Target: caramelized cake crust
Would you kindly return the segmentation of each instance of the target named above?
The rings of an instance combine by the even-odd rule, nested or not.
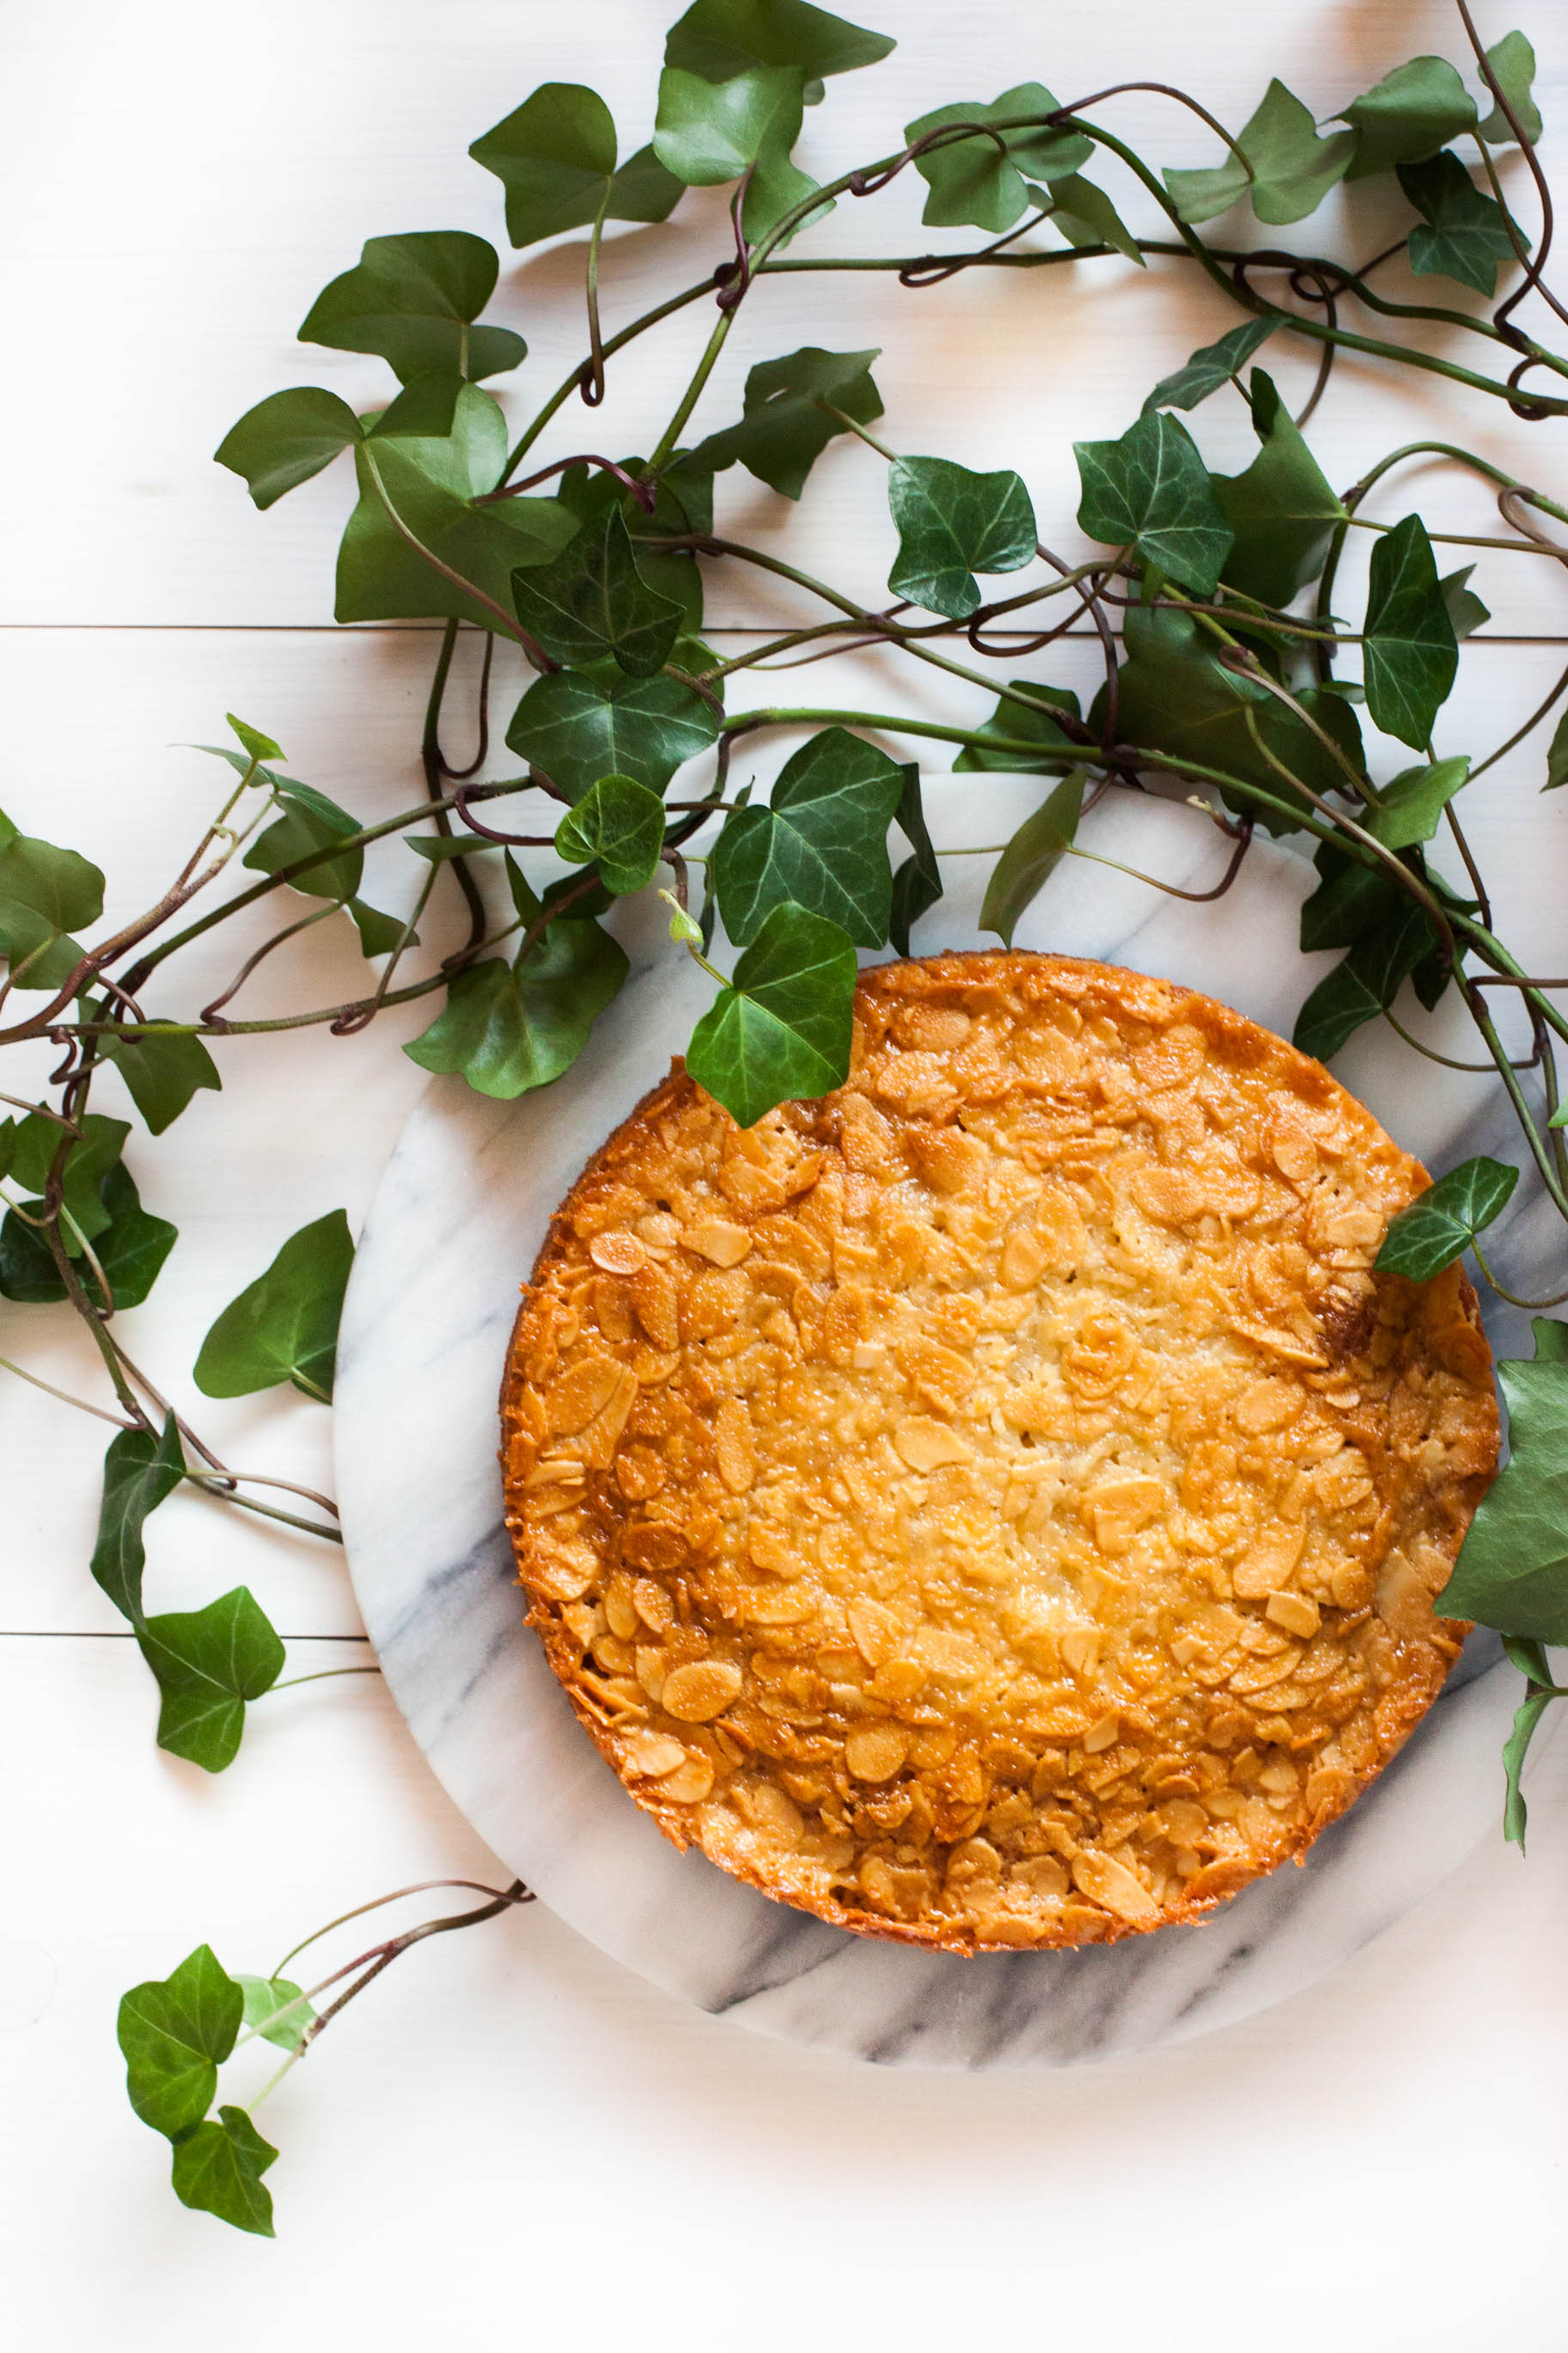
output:
[[[678,1067],[606,1143],[558,1211],[522,1300],[502,1396],[506,1512],[533,1625],[583,1724],[660,1830],[763,1891],[852,1930],[955,1951],[1079,1945],[1192,1919],[1306,1847],[1388,1761],[1440,1687],[1465,1631],[1433,1610],[1499,1448],[1490,1356],[1458,1266],[1422,1286],[1370,1271],[1389,1218],[1426,1187],[1426,1174],[1318,1064],[1212,999],[1094,963],[1008,951],[884,965],[861,976],[851,1077],[823,1102],[788,1104],[744,1132]]]

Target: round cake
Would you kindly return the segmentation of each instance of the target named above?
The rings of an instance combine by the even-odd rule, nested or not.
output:
[[[1316,1062],[1210,998],[1129,971],[1047,955],[999,951],[883,965],[860,976],[850,1077],[825,1100],[788,1103],[745,1131],[677,1066],[592,1160],[554,1218],[518,1316],[502,1399],[506,1513],[532,1622],[583,1725],[659,1829],[770,1895],[854,1931],[957,1952],[1079,1945],[1192,1919],[1307,1847],[1390,1759],[1437,1692],[1466,1631],[1433,1609],[1498,1456],[1490,1356],[1459,1266],[1422,1285],[1371,1271],[1389,1218],[1425,1188],[1426,1175]]]

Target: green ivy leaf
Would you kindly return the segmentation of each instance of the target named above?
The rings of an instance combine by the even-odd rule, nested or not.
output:
[[[103,1174],[99,1186],[100,1214],[108,1220],[92,1238],[93,1251],[103,1271],[117,1309],[142,1304],[177,1239],[176,1226],[142,1209],[135,1184],[122,1163],[117,1162]],[[13,1210],[0,1228],[0,1294],[25,1303],[56,1303],[68,1295],[50,1251],[39,1229]],[[105,1305],[97,1274],[67,1228],[65,1240],[80,1261],[79,1271],[85,1293],[96,1306]],[[42,1200],[31,1198],[23,1205],[35,1218],[42,1212]]]
[[[753,240],[766,234],[785,210],[812,195],[816,184],[790,162],[790,153],[801,129],[805,79],[798,66],[760,67],[717,85],[680,69],[668,66],[661,74],[654,147],[660,163],[684,185],[726,185],[751,171],[742,213],[743,232]]]
[[[1505,93],[1529,144],[1540,142],[1543,121],[1531,96],[1537,59],[1531,45],[1523,33],[1514,29],[1486,52],[1488,63]],[[1494,144],[1513,142],[1515,134],[1501,109],[1495,102],[1491,111],[1479,127],[1479,136]]]
[[[1433,948],[1430,920],[1422,907],[1406,899],[1387,923],[1362,938],[1341,965],[1312,989],[1300,1011],[1292,1035],[1296,1047],[1325,1062],[1331,1061],[1355,1031],[1393,1006],[1404,983]]]
[[[930,189],[921,219],[928,226],[973,225],[994,235],[1006,230],[1023,215],[1029,198],[1026,178],[1052,181],[1076,173],[1093,154],[1093,142],[1079,132],[1042,126],[955,141],[915,158],[915,167]],[[1025,83],[1009,90],[989,105],[975,101],[944,105],[905,125],[905,140],[911,144],[949,125],[966,123],[999,125],[1021,118],[1044,116],[1058,111],[1058,101],[1041,83]]]
[[[888,939],[893,884],[886,835],[904,794],[904,770],[878,747],[836,725],[818,733],[791,756],[776,780],[769,805],[742,807],[728,818],[711,853],[712,879],[725,931],[740,945],[754,939],[773,912],[787,903],[827,920],[860,946],[879,946]]]
[[[1239,134],[1237,142],[1251,167],[1252,178],[1237,157],[1229,153],[1220,166],[1200,170],[1167,170],[1162,176],[1183,220],[1192,224],[1206,221],[1248,195],[1258,219],[1273,226],[1292,223],[1312,213],[1331,188],[1346,174],[1358,145],[1354,132],[1336,132],[1321,139],[1310,110],[1275,78],[1261,102]]]
[[[695,691],[665,675],[628,679],[612,660],[538,678],[521,699],[506,736],[510,747],[552,779],[572,799],[578,799],[600,776],[625,774],[655,792],[662,792],[679,765],[714,743],[720,723],[710,703]],[[674,657],[679,662],[682,649],[678,642]]]
[[[291,2052],[317,2014],[296,1983],[280,1977],[271,1978],[240,1973],[236,1977],[244,1999],[244,2025],[250,2030],[258,2030],[263,2040]]]
[[[299,331],[299,341],[385,357],[404,385],[435,373],[476,380],[515,367],[526,355],[526,343],[510,330],[473,325],[494,292],[500,266],[495,250],[485,239],[460,230],[373,237],[365,242],[359,265],[332,280],[317,299]]]
[[[201,1038],[157,1029],[155,1024],[142,1025],[123,1036],[101,1036],[98,1040],[100,1058],[116,1065],[137,1108],[152,1134],[160,1134],[181,1114],[199,1090],[221,1091],[221,1078],[212,1057]]]
[[[1163,607],[1131,607],[1124,619],[1125,660],[1119,673],[1118,730],[1123,741],[1176,759],[1189,759],[1257,785],[1281,800],[1293,796],[1252,738],[1254,725],[1270,751],[1314,793],[1339,792],[1346,782],[1342,771],[1306,725],[1256,681],[1239,676],[1219,665],[1195,618]],[[1298,699],[1360,769],[1363,754],[1355,715],[1341,697],[1325,688],[1302,691]],[[1291,820],[1257,805],[1247,795],[1221,792],[1226,805],[1276,835],[1291,830]],[[1089,717],[1098,725],[1104,705],[1099,697]]]
[[[177,2197],[188,2208],[210,2212],[238,2229],[258,2235],[275,2237],[272,2198],[260,2179],[279,2155],[277,2149],[258,2133],[245,2110],[226,2104],[219,2108],[217,2120],[206,2119],[174,2146],[173,2183]]]
[[[368,429],[372,437],[381,438],[443,438],[450,434],[466,378],[456,372],[432,372],[414,377],[386,408],[374,417]]]
[[[1352,182],[1426,158],[1476,124],[1476,107],[1455,67],[1442,58],[1426,55],[1396,69],[1342,111],[1340,119],[1351,122],[1360,133],[1359,142],[1346,175]]]
[[[158,1438],[139,1428],[121,1432],[110,1441],[105,1458],[98,1535],[89,1567],[93,1578],[124,1617],[136,1625],[142,1620],[142,1579],[146,1562],[142,1531],[147,1518],[182,1482],[184,1461],[178,1429],[171,1411]]]
[[[469,145],[469,155],[501,180],[506,192],[506,226],[514,248],[593,222],[603,206],[606,219],[656,222],[665,220],[680,196],[681,185],[666,171],[649,147],[639,150],[619,172],[615,122],[603,100],[588,87],[567,83],[545,83],[510,114]]]
[[[1132,233],[1122,221],[1110,197],[1099,186],[1076,174],[1051,180],[1047,188],[1031,187],[1030,194],[1040,203],[1048,206],[1050,222],[1074,248],[1107,244],[1142,268],[1146,260]]]
[[[889,469],[889,504],[900,535],[900,549],[888,583],[894,593],[928,610],[957,620],[975,611],[982,599],[973,574],[1014,571],[1034,559],[1037,532],[1032,502],[1022,479],[1012,469],[983,475],[941,459],[900,457]]]
[[[1238,475],[1214,479],[1218,500],[1236,537],[1220,575],[1226,586],[1279,609],[1288,607],[1300,589],[1320,574],[1336,526],[1347,512],[1325,478],[1268,375],[1257,367],[1252,373],[1250,398],[1254,427],[1263,446],[1250,466]]]
[[[280,746],[273,739],[237,718],[233,712],[227,712],[225,719],[240,744],[249,761],[260,762],[285,757]]]
[[[1143,402],[1144,411],[1168,406],[1190,411],[1227,382],[1239,382],[1240,370],[1255,351],[1274,332],[1279,321],[1249,319],[1226,332],[1214,343],[1195,350],[1183,366],[1160,381]]]
[[[1556,789],[1568,783],[1568,712],[1564,712],[1555,729],[1548,751],[1546,783],[1541,788],[1544,791]]]
[[[752,944],[738,956],[732,978],[695,1026],[686,1055],[686,1071],[745,1128],[784,1101],[820,1096],[843,1082],[847,1073],[852,1037],[852,1004],[857,965],[853,944],[838,926],[796,904],[774,906]]]
[[[1208,596],[1216,588],[1234,535],[1200,453],[1184,427],[1163,411],[1146,412],[1117,440],[1073,444],[1083,490],[1077,521],[1087,536],[1109,544],[1127,546],[1197,595]]]
[[[1006,845],[988,881],[980,916],[980,929],[995,933],[1010,949],[1018,922],[1053,873],[1072,843],[1081,817],[1085,778],[1084,772],[1077,769],[1057,785],[1038,809],[1026,818]]]
[[[1568,1362],[1557,1336],[1564,1327],[1541,1320],[1534,1326],[1537,1345],[1534,1361],[1502,1360],[1496,1367],[1509,1414],[1510,1458],[1479,1504],[1448,1582],[1438,1598],[1446,1616],[1477,1620],[1503,1632],[1558,1646],[1568,1641]]]
[[[994,712],[976,732],[984,737],[1002,739],[994,748],[989,743],[966,746],[953,761],[954,773],[992,772],[1060,775],[1079,757],[1079,748],[1046,712],[1023,702],[1000,698]],[[1032,697],[1032,703],[1048,702],[1070,712],[1075,719],[1080,715],[1077,693],[1030,680],[1009,681],[1011,692]],[[1006,744],[1039,745],[1037,753],[1004,748]]]
[[[691,453],[690,465],[712,473],[739,461],[757,479],[788,498],[798,500],[811,468],[830,439],[846,429],[818,404],[826,400],[859,423],[869,424],[882,414],[882,402],[868,370],[879,352],[830,353],[818,347],[805,347],[793,353],[752,367],[746,381],[742,422],[709,438]]]
[[[1439,582],[1439,589],[1458,641],[1462,642],[1491,617],[1489,610],[1468,585],[1475,567],[1472,563],[1445,576]]]
[[[1372,554],[1364,649],[1365,682],[1370,713],[1378,728],[1419,750],[1428,744],[1438,710],[1451,691],[1458,667],[1458,644],[1438,580],[1431,543],[1420,517],[1410,515],[1380,538]]]
[[[1498,261],[1515,258],[1516,248],[1503,208],[1477,187],[1458,156],[1447,150],[1423,162],[1398,165],[1398,179],[1406,195],[1423,216],[1423,224],[1412,229],[1407,241],[1411,269],[1416,273],[1444,275],[1491,297],[1496,289]],[[1514,224],[1520,245],[1528,252],[1531,241]]]
[[[360,831],[362,823],[321,793],[293,779],[274,776],[268,780],[275,795],[284,805],[283,814],[257,839],[243,861],[247,867],[270,874]],[[343,903],[358,928],[363,951],[367,957],[390,951],[402,934],[402,922],[371,907],[356,895],[363,872],[363,849],[357,847],[305,870],[290,884],[303,894]]]
[[[89,1112],[77,1123],[80,1139],[71,1143],[63,1165],[63,1206],[81,1235],[91,1241],[107,1230],[112,1213],[101,1196],[103,1181],[118,1160],[130,1130],[128,1123]],[[43,1194],[64,1133],[57,1121],[36,1112],[14,1125],[10,1147],[10,1175],[31,1192]],[[63,1235],[67,1250],[74,1257],[79,1255],[81,1243],[68,1223]]]
[[[127,2091],[132,2107],[141,2119],[173,2141],[191,2132],[205,2115],[216,2089],[216,2068],[232,2053],[243,2017],[242,1990],[223,1969],[209,1947],[204,1944],[189,1954],[166,1980],[143,1982],[125,1993],[118,2008],[117,2038],[127,2066]]]
[[[795,66],[812,82],[871,65],[886,57],[896,46],[894,39],[855,25],[799,0],[695,0],[668,34],[664,63],[719,84],[761,67]]]
[[[242,1739],[246,1704],[263,1695],[276,1681],[284,1662],[284,1646],[247,1588],[241,1586],[195,1611],[160,1614],[138,1622],[138,1642],[163,1694],[157,1736],[159,1746],[216,1774],[230,1765]]]
[[[1366,816],[1367,828],[1390,849],[1405,849],[1427,841],[1436,832],[1447,805],[1466,783],[1470,765],[1468,755],[1457,756],[1405,770],[1383,789],[1382,806]]]
[[[1505,1777],[1504,1837],[1508,1842],[1517,1843],[1524,1852],[1529,1810],[1522,1790],[1522,1768],[1536,1729],[1553,1699],[1564,1695],[1555,1687],[1528,1692],[1516,1711],[1511,1730],[1502,1750]]]
[[[621,508],[611,506],[599,527],[585,524],[552,561],[513,575],[512,595],[520,620],[553,658],[564,663],[581,663],[611,655],[624,672],[641,679],[653,676],[669,658],[685,619],[681,607],[650,587],[640,574]]]
[[[215,461],[245,479],[255,506],[264,511],[295,487],[321,471],[342,450],[360,441],[362,429],[354,412],[337,395],[320,387],[297,387],[268,396],[247,412],[230,430],[215,453]]]
[[[612,774],[600,777],[561,821],[555,838],[556,853],[571,864],[596,864],[602,882],[614,896],[640,891],[650,881],[659,861],[666,811],[658,795],[629,776]]]
[[[342,1303],[354,1257],[345,1214],[341,1208],[302,1228],[286,1241],[264,1273],[237,1295],[214,1322],[197,1356],[194,1377],[204,1395],[218,1398],[248,1394],[289,1381],[307,1394],[326,1402],[331,1399]]]
[[[594,1023],[622,987],[629,966],[624,949],[594,921],[574,915],[552,921],[519,965],[490,958],[461,970],[449,987],[447,1005],[429,1029],[403,1050],[421,1067],[437,1073],[459,1073],[477,1092],[506,1101],[551,1083],[574,1063],[587,1042]]]
[[[25,965],[16,987],[57,992],[79,965],[83,952],[68,933],[97,921],[103,911],[104,877],[101,871],[74,851],[24,835],[0,812],[0,955],[5,955],[13,976]]]
[[[919,766],[911,762],[902,766],[903,784],[895,820],[911,846],[911,855],[894,872],[888,937],[900,956],[910,954],[910,934],[913,923],[943,896],[939,865],[923,811]]]
[[[1398,1274],[1416,1282],[1426,1282],[1455,1261],[1494,1221],[1513,1194],[1519,1179],[1519,1170],[1481,1155],[1463,1163],[1438,1179],[1429,1189],[1391,1219],[1374,1264],[1374,1271]]]
[[[508,430],[500,407],[484,390],[469,384],[456,400],[451,432],[446,436],[373,437],[355,452],[360,496],[343,535],[338,559],[334,616],[341,621],[419,617],[459,617],[493,631],[497,617],[438,571],[403,535],[408,533],[451,571],[510,612],[511,575],[518,566],[542,563],[557,554],[577,530],[577,518],[558,499],[524,497],[486,501],[507,462]]]

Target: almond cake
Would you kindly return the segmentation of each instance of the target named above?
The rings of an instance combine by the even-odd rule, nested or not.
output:
[[[861,975],[850,1077],[825,1100],[788,1103],[744,1131],[677,1065],[595,1157],[553,1219],[517,1319],[502,1401],[506,1513],[532,1622],[582,1723],[660,1830],[766,1894],[854,1931],[954,1951],[1079,1945],[1192,1919],[1307,1847],[1391,1758],[1439,1689],[1467,1630],[1433,1609],[1498,1454],[1491,1357],[1458,1264],[1423,1285],[1371,1271],[1388,1219],[1426,1187],[1426,1175],[1317,1063],[1226,1008],[1177,986],[1096,964],[1009,951],[891,963]]]

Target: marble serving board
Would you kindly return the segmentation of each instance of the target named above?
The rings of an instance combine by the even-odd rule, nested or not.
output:
[[[661,1838],[583,1733],[526,1625],[501,1522],[496,1398],[518,1294],[554,1207],[592,1150],[667,1068],[710,990],[651,908],[623,909],[633,976],[572,1071],[549,1089],[509,1105],[479,1099],[455,1079],[435,1082],[405,1128],[373,1203],[346,1303],[336,1385],[337,1482],[357,1599],[392,1692],[435,1772],[497,1855],[580,1933],[661,1988],[764,2031],[879,2061],[973,2068],[1062,2066],[1184,2040],[1245,2017],[1308,1986],[1392,1924],[1500,1825],[1500,1746],[1520,1687],[1491,1637],[1475,1636],[1444,1695],[1375,1787],[1294,1866],[1252,1886],[1205,1923],[1073,1952],[948,1957],[856,1937],[768,1899]],[[1258,842],[1234,892],[1217,905],[1187,905],[1103,867],[1068,860],[1026,918],[1017,944],[1118,962],[1198,987],[1288,1035],[1301,996],[1328,962],[1295,952],[1298,906],[1316,877],[1294,851]],[[1501,1090],[1448,1076],[1392,1039],[1360,1050],[1354,1083],[1403,1144],[1440,1167],[1483,1150],[1513,1156]],[[1213,881],[1223,844],[1193,809],[1118,797],[1088,820],[1084,845],[1193,888]],[[916,934],[915,949],[977,947],[981,859],[946,866],[950,894]],[[1516,1288],[1546,1290],[1552,1235],[1538,1203],[1525,1198],[1510,1209],[1497,1248]],[[1038,799],[1036,783],[988,776],[987,805],[1003,839]],[[962,839],[963,780],[931,778],[925,790],[937,842]],[[1493,1345],[1520,1353],[1522,1320],[1508,1310],[1492,1327]]]

